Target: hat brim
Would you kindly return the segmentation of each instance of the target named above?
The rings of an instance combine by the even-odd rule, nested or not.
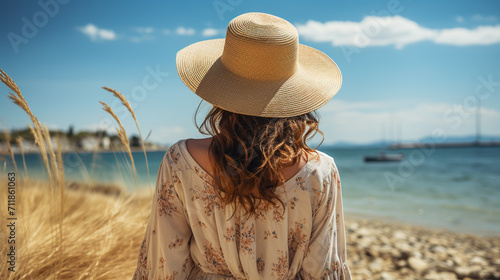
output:
[[[311,112],[318,109],[328,102],[340,89],[342,82],[342,74],[334,61],[321,51],[305,45],[299,44],[298,59],[298,69],[292,76],[284,80],[270,81],[253,80],[238,76],[229,71],[222,63],[220,57],[223,51],[225,39],[213,39],[198,42],[188,46],[178,52],[176,58],[176,64],[179,77],[186,85],[190,89],[203,99],[213,105],[229,111],[241,114],[265,117],[291,117]]]

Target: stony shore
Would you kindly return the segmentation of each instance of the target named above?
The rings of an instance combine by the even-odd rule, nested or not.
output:
[[[426,228],[351,216],[346,215],[345,219],[348,251],[348,262],[354,279],[382,279],[387,280],[408,279],[445,280],[462,279],[466,280],[481,279],[500,279],[500,237],[485,237]]]
[[[500,279],[500,237],[488,237],[442,230],[402,223],[395,221],[387,221],[374,217],[345,213],[345,219],[348,251],[347,252],[348,261],[353,279],[358,280],[374,279],[393,280],[419,279],[430,280],[447,280],[462,279],[466,280],[487,279]],[[116,185],[99,185],[91,187],[84,184],[73,183],[68,185],[68,189],[97,192],[111,197],[130,194]],[[149,202],[151,198],[145,198],[144,203]]]

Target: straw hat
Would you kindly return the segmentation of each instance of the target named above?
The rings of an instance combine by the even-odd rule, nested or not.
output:
[[[231,112],[247,115],[266,117],[291,117],[314,111],[328,102],[340,89],[342,81],[341,73],[334,61],[321,51],[299,43],[297,30],[292,24],[281,18],[266,13],[245,13],[231,20],[228,26],[225,39],[216,39],[201,41],[185,47],[177,53],[176,64],[179,77],[191,90],[203,99],[215,106]]]

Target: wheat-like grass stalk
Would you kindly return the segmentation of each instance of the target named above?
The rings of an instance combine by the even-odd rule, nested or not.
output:
[[[151,184],[151,179],[149,170],[149,166],[147,156],[147,154],[144,141],[139,125],[138,121],[130,103],[129,102],[123,94],[111,88],[105,86],[102,88],[112,93],[115,97],[119,99],[122,103],[128,110],[131,114],[134,120],[140,136],[141,144],[145,158],[149,183]]]
[[[52,181],[52,173],[49,164],[48,155],[47,157],[46,147],[43,138],[39,129],[36,129],[37,126],[34,125],[33,127],[29,124],[27,124],[31,132],[34,137],[35,142],[39,147],[41,156],[42,156],[46,169],[48,176],[49,181]]]
[[[123,174],[122,173],[118,158],[117,157],[115,148],[112,142],[111,145],[110,145],[116,162],[117,164],[118,171],[120,178],[124,178]]]
[[[17,105],[27,113],[31,120],[33,124],[33,128],[30,127],[30,129],[33,134],[35,141],[38,145],[45,165],[46,166],[49,179],[50,180],[52,179],[52,175],[50,171],[50,167],[45,145],[45,142],[42,135],[42,127],[39,121],[34,115],[28,105],[17,85],[15,83],[1,68],[0,71],[0,80],[11,89],[16,93],[9,93],[9,98]]]
[[[15,82],[11,79],[9,75],[7,75],[1,68],[0,71],[0,80],[7,86],[17,94],[18,94],[21,98],[22,96],[21,92]]]
[[[50,132],[47,126],[41,126],[41,132],[42,136],[47,144],[51,171],[54,176],[53,176],[56,185],[59,185],[60,174],[59,173],[59,168],[57,167],[57,163],[54,148],[53,150],[52,142],[50,136]]]
[[[109,113],[117,122],[120,128],[116,127],[115,128],[122,143],[124,145],[127,152],[129,156],[131,162],[136,184],[137,191],[139,194],[139,188],[137,174],[134,160],[132,155],[129,141],[127,136],[126,131],[117,115],[115,113],[110,106],[105,103],[106,102],[99,101],[103,106],[103,110]],[[141,212],[141,215],[144,216],[144,213]],[[142,209],[141,205],[138,206]]]
[[[132,115],[133,119],[137,121],[135,114],[131,106],[131,105],[125,97],[119,92],[111,88],[104,86],[102,88],[110,92],[121,101],[123,105],[127,108]]]
[[[22,157],[24,169],[24,178],[29,178],[25,159],[23,144],[23,142],[22,144],[23,138],[20,136],[19,135],[16,139],[16,141],[20,150],[21,155]]]
[[[115,128],[122,143],[124,145],[131,162],[136,184],[138,187],[138,182],[135,164],[131,151],[129,140],[127,136],[126,131],[123,126],[120,120],[111,107],[104,102],[100,101],[99,102],[103,107],[102,109],[110,114],[117,122],[119,126]]]

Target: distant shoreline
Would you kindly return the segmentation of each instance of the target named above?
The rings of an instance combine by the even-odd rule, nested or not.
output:
[[[80,149],[72,149],[74,150],[69,150],[61,151],[62,154],[73,153],[104,153],[123,152],[127,152],[123,149],[119,150],[107,149],[92,150]],[[146,152],[148,152],[167,151],[169,146],[160,146],[162,147],[154,148],[146,148]],[[28,150],[23,151],[24,156],[25,155],[32,154],[40,154],[40,151],[37,146],[37,149],[32,151]],[[134,148],[136,147],[132,148],[131,149],[132,152],[143,152],[143,151],[142,147]],[[3,150],[1,151],[0,152],[0,156],[9,156],[9,152]],[[20,155],[21,153],[18,151],[13,151],[14,156],[15,155]]]
[[[394,150],[401,149],[424,148],[451,148],[474,147],[500,147],[500,142],[495,142],[470,142],[448,143],[403,143],[390,145],[388,149]]]

